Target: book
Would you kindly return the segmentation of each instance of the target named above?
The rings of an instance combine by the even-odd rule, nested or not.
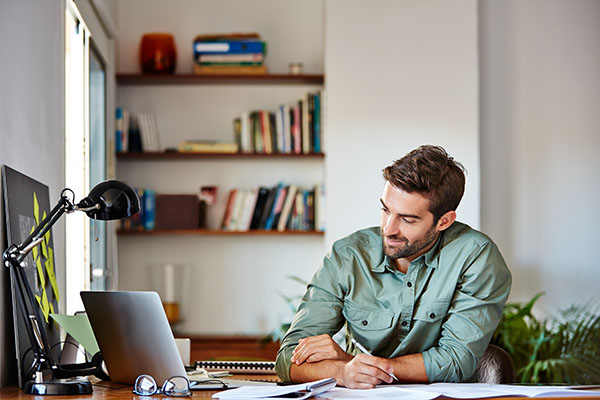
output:
[[[155,230],[156,212],[155,208],[156,204],[156,191],[152,189],[144,189],[143,194],[143,222],[144,230]]]
[[[178,151],[184,153],[188,152],[197,153],[208,153],[212,152],[219,153],[236,153],[239,151],[239,147],[237,143],[231,142],[208,141],[200,140],[186,140],[188,141],[181,142],[178,146]]]
[[[268,217],[265,223],[264,229],[268,230],[272,229],[275,223],[276,217],[280,214],[283,205],[283,201],[285,197],[287,191],[287,187],[282,184],[284,183],[278,183],[276,195],[274,199],[273,204]]]
[[[253,147],[254,152],[259,153],[265,153],[265,148],[263,134],[261,128],[261,119],[259,111],[254,111],[250,113],[251,128],[251,132]]]
[[[314,190],[314,229],[320,231],[325,231],[326,227],[326,218],[325,195],[325,185],[323,183],[315,185]]]
[[[293,398],[299,400],[305,399],[311,397],[315,397],[332,389],[336,386],[336,380],[333,378],[326,378],[320,380],[311,382],[291,385],[261,386],[254,385],[248,386],[242,386],[238,388],[223,391],[213,394],[213,398],[222,399],[247,399],[260,398],[264,399],[275,398]]]
[[[267,74],[267,68],[264,64],[262,65],[250,65],[246,66],[234,65],[231,66],[227,65],[204,65],[194,64],[193,71],[194,74],[203,75],[262,75]]]
[[[237,192],[237,188],[236,190],[235,188],[230,190],[228,197],[227,203],[223,217],[221,225],[221,229],[225,229],[229,226],[234,205],[235,199]]]
[[[241,136],[241,151],[245,153],[249,153],[253,152],[252,138],[251,133],[250,126],[251,128],[250,121],[250,116],[248,112],[242,112],[240,116]]]
[[[243,206],[245,202],[247,195],[247,191],[241,189],[237,189],[237,193],[234,201],[230,219],[228,223],[225,227],[225,230],[234,231],[239,230],[239,224],[242,214],[243,210]]]
[[[259,65],[263,63],[264,59],[264,53],[238,53],[236,54],[201,54],[197,57],[196,62],[202,65],[227,65],[231,64],[246,65]]]
[[[250,225],[250,229],[259,229],[260,225],[260,220],[264,210],[266,201],[270,193],[270,189],[266,187],[258,187],[258,193],[257,198],[252,218]]]
[[[280,105],[276,112],[275,127],[276,134],[277,140],[277,153],[285,153],[286,149],[285,148],[284,123],[283,110],[284,105]]]
[[[290,184],[282,209],[281,214],[279,220],[277,224],[277,231],[285,231],[288,224],[288,222],[294,201],[296,196],[297,188],[296,184]]]
[[[156,194],[155,207],[155,229],[160,230],[176,230],[195,229],[199,228],[200,216],[199,212],[200,208],[199,204],[200,202],[197,194],[164,194]]]
[[[309,95],[310,94],[306,93],[301,101],[301,111],[302,139],[301,137],[302,143],[302,153],[306,154],[310,152],[310,132],[309,125],[310,127],[309,114],[310,116],[309,109]]]
[[[241,217],[238,226],[238,230],[243,231],[249,231],[251,223],[253,217],[253,213],[255,209],[258,196],[259,189],[255,188],[247,192],[244,203],[242,209]]]
[[[267,197],[265,201],[260,219],[258,224],[257,229],[265,229],[266,223],[269,217],[273,207],[275,198],[277,194],[278,190],[278,186],[276,186],[270,189]]]
[[[321,153],[321,93],[316,93],[314,96],[314,103],[313,126],[313,138],[314,152]]]
[[[273,154],[273,149],[271,135],[269,119],[269,112],[265,110],[260,110],[259,113],[260,128],[262,140],[264,147],[264,153],[269,154]]]
[[[137,114],[138,124],[140,132],[142,149],[144,151],[153,152],[160,151],[160,147],[154,114],[141,112]]]
[[[292,152],[298,154],[302,153],[301,142],[301,128],[300,117],[301,119],[300,105],[297,104],[293,109],[293,114],[291,114],[292,125],[291,129],[292,131],[292,135],[293,147]]]
[[[121,107],[117,107],[115,113],[115,151],[118,153],[123,151],[123,142],[122,138],[123,124],[123,110]]]
[[[224,40],[252,39],[260,39],[260,35],[255,32],[246,32],[242,33],[238,32],[231,33],[204,34],[197,35],[194,39],[194,42]]]
[[[195,41],[193,46],[195,58],[202,54],[212,54],[249,53],[266,53],[266,42],[259,39],[253,39],[242,38],[238,39],[217,39],[209,41],[207,40],[201,40]]]

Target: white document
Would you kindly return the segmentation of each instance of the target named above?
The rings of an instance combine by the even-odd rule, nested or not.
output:
[[[489,398],[502,396],[525,397],[565,397],[570,396],[574,397],[593,396],[599,396],[600,392],[592,390],[575,390],[562,386],[537,386],[494,384],[466,383],[433,383],[435,384],[421,385],[414,384],[408,385],[391,385],[406,390],[411,390],[417,393],[428,392],[437,396],[441,395],[457,399]]]
[[[334,388],[324,393],[316,396],[320,398],[352,400],[354,399],[361,400],[369,398],[378,399],[396,399],[419,400],[431,400],[440,396],[440,393],[412,390],[397,387],[393,385],[387,386],[380,386],[373,389],[349,389],[340,387]]]
[[[272,386],[244,386],[237,388],[216,393],[211,397],[221,399],[266,399],[276,397],[288,397],[296,399],[303,399],[323,393],[335,387],[336,383],[335,379],[331,378],[311,382],[294,385]]]

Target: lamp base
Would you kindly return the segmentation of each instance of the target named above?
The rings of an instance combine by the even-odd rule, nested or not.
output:
[[[42,382],[36,382],[32,380],[25,382],[23,390],[25,394],[42,395],[74,395],[89,394],[93,392],[91,383],[86,379],[54,379]]]

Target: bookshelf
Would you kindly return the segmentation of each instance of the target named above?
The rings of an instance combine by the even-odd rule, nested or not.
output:
[[[117,159],[122,161],[133,160],[167,160],[206,159],[259,159],[263,160],[288,159],[294,159],[298,160],[305,159],[321,159],[325,158],[325,153],[309,153],[305,154],[283,153],[266,154],[260,153],[187,153],[166,151],[164,152],[143,152],[121,153],[117,153]]]
[[[324,163],[326,153],[186,153],[170,151],[116,153],[116,177],[134,186],[152,188],[158,193],[196,193],[201,185],[218,185],[218,199],[207,219],[209,229],[156,230],[148,231],[117,231],[118,257],[121,268],[119,277],[121,290],[153,290],[149,268],[156,263],[173,263],[191,266],[189,289],[204,288],[192,298],[203,306],[194,305],[195,315],[184,315],[184,322],[174,328],[186,335],[212,335],[265,334],[279,324],[280,309],[288,307],[279,295],[290,283],[285,276],[294,275],[308,279],[323,257],[325,232],[310,230],[259,230],[233,231],[218,229],[224,213],[229,190],[234,187],[246,189],[261,186],[271,187],[281,181],[307,189],[325,180]],[[153,112],[156,116],[162,148],[176,148],[178,142],[197,137],[208,140],[232,140],[232,119],[241,111],[256,109],[273,109],[280,104],[298,101],[306,91],[322,90],[325,80],[323,74],[303,75],[273,74],[261,76],[222,76],[117,74],[117,105],[135,112]],[[235,309],[227,312],[231,318],[223,320],[206,307],[220,292],[218,284],[242,298],[253,297],[253,302],[238,301]],[[266,314],[264,325],[257,325],[257,315]]]
[[[272,230],[265,230],[261,229],[257,230],[239,231],[229,231],[217,229],[190,229],[168,230],[162,230],[157,229],[148,231],[117,230],[118,235],[150,236],[157,235],[200,235],[223,236],[300,236],[304,235],[317,236],[323,236],[325,232],[310,230],[311,231],[291,230],[282,231]]]
[[[281,74],[247,75],[206,75],[186,74],[164,75],[134,74],[116,74],[117,84],[122,86],[127,85],[187,85],[210,84],[252,84],[275,85],[287,84],[298,85],[313,84],[322,85],[324,82],[324,75],[320,74],[305,74],[301,75]]]

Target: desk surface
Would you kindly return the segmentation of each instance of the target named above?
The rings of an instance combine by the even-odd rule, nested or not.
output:
[[[78,400],[82,399],[89,400],[156,400],[165,400],[179,399],[174,397],[157,396],[145,397],[136,395],[132,393],[132,386],[99,381],[93,384],[93,392],[91,395],[79,396],[36,396],[24,394],[21,390],[16,387],[9,387],[0,389],[0,399],[43,400]],[[268,379],[277,380],[276,376],[266,375],[236,375],[234,379],[246,379],[250,380],[257,379],[266,380]],[[210,391],[193,391],[193,398],[209,398],[218,391]],[[600,400],[600,391],[597,396],[560,397],[560,399],[581,400]],[[525,397],[501,397],[502,400],[521,400]],[[557,398],[538,397],[537,400],[547,400],[551,399],[556,400]],[[178,398],[182,400],[187,398]],[[436,400],[445,398],[441,397]]]

